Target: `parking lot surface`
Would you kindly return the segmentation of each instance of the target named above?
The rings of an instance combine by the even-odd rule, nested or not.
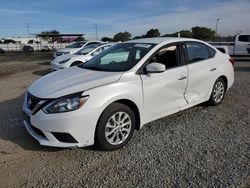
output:
[[[205,104],[199,105],[192,108],[147,124],[140,131],[136,131],[130,142],[122,149],[110,152],[101,151],[96,147],[60,149],[40,146],[26,131],[22,124],[22,111],[23,93],[33,81],[50,72],[49,63],[53,54],[18,54],[8,54],[0,56],[0,178],[0,187],[30,187],[34,186],[43,187],[81,187],[174,187],[250,187],[250,75],[250,61],[238,61],[235,65],[235,82],[233,86],[228,92],[222,105],[215,107],[210,107]]]

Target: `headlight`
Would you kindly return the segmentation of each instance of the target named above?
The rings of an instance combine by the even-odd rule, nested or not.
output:
[[[73,95],[75,96],[71,96],[63,97],[54,101],[50,103],[42,109],[46,113],[59,113],[72,111],[76,110],[80,108],[85,104],[88,99],[89,96],[79,96]]]
[[[71,59],[72,58],[68,58],[68,59],[63,60],[58,63],[61,64],[65,63]]]

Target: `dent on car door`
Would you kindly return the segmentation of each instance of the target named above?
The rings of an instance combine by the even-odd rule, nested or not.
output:
[[[187,85],[187,67],[183,62],[181,57],[182,53],[179,43],[178,45],[174,44],[163,47],[158,50],[155,55],[148,60],[148,63],[153,63],[155,62],[164,64],[166,67],[166,71],[159,73],[146,73],[141,75],[143,85],[144,101],[144,116],[147,122],[164,116],[180,110],[181,106],[187,105],[187,103],[184,97],[185,90]]]
[[[202,102],[208,99],[210,95],[211,89],[213,87],[214,81],[216,78],[217,67],[216,62],[213,57],[214,57],[215,53],[214,49],[213,49],[206,45],[202,43],[194,42],[187,42],[185,47],[186,49],[186,53],[188,68],[188,85],[186,90],[185,97],[190,104],[195,104],[201,102]]]

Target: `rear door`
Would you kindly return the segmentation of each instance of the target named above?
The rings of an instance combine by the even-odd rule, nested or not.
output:
[[[197,104],[204,101],[208,99],[210,95],[211,89],[213,86],[217,73],[217,67],[216,63],[214,59],[215,54],[215,50],[206,45],[202,43],[196,42],[186,42],[185,50],[186,52],[186,57],[188,72],[188,83],[187,88],[185,93],[185,97],[187,100],[189,104]]]

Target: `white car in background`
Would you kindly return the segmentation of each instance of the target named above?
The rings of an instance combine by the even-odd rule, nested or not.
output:
[[[90,42],[82,41],[78,41],[80,42],[75,42],[65,47],[66,48],[59,49],[54,53],[53,58],[56,58],[62,55],[71,54],[72,54],[78,51],[84,47],[92,44],[98,44],[103,42],[95,41],[88,41]]]
[[[90,59],[104,50],[107,49],[113,45],[115,45],[111,43],[107,44],[99,43],[97,44],[90,44],[81,49],[75,53],[73,54],[69,54],[60,56],[52,60],[51,64],[52,70],[53,71],[54,71],[67,68],[78,65],[82,63],[84,63]]]
[[[132,136],[135,129],[139,130],[145,124],[196,105],[207,101],[214,106],[221,104],[227,91],[232,85],[234,81],[234,62],[228,55],[221,52],[207,43],[199,40],[180,38],[165,38],[161,37],[133,40],[117,44],[102,52],[83,64],[49,74],[34,82],[28,89],[25,95],[23,108],[24,114],[24,123],[27,130],[41,145],[60,147],[80,147],[92,145],[95,143],[105,150],[112,150],[120,148],[126,144]]]

